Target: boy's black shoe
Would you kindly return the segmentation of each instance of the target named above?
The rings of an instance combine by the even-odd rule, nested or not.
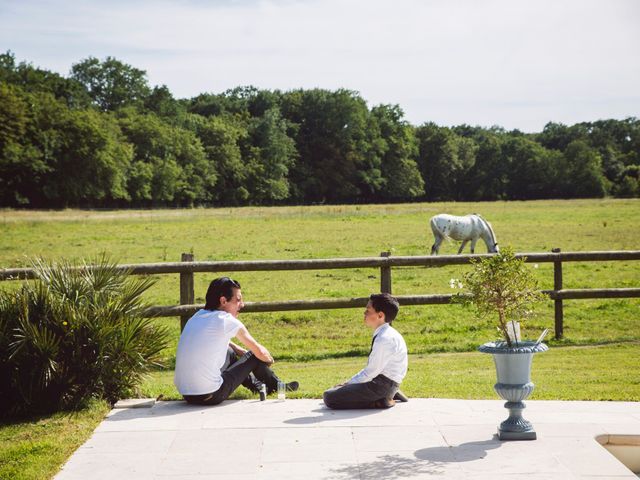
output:
[[[299,382],[295,381],[293,381],[286,384],[286,390],[292,392],[297,391],[299,388]]]

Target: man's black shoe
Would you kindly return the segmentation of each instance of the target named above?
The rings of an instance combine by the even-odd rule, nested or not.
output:
[[[408,402],[409,400],[407,396],[402,392],[399,389],[395,394],[393,398],[394,400],[402,402]]]
[[[295,381],[293,381],[286,384],[286,390],[292,392],[297,391],[299,388],[299,382]]]

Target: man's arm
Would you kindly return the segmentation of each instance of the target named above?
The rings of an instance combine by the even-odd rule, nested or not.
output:
[[[270,365],[274,363],[274,359],[265,347],[260,344],[253,338],[245,327],[241,327],[237,332],[236,337],[260,360],[269,364]]]
[[[244,355],[247,351],[247,350],[243,348],[232,342],[229,342],[229,345],[235,353],[236,355],[240,356]]]

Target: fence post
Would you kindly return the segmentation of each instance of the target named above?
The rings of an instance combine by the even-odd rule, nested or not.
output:
[[[180,305],[189,305],[195,303],[194,280],[194,276],[193,272],[182,272],[180,275]],[[194,262],[194,255],[190,253],[182,253],[181,258],[181,262]],[[190,317],[189,315],[182,315],[180,320],[181,330],[182,331],[187,322]]]
[[[381,293],[387,293],[392,294],[392,287],[391,266],[384,266],[380,269],[381,271],[381,285],[380,289]],[[389,257],[392,253],[388,251],[384,251],[386,252],[381,252],[380,257]]]
[[[563,338],[563,300],[556,298],[554,302],[555,304],[555,339],[559,340]],[[562,262],[560,261],[554,261],[554,290],[556,293],[562,289],[563,285]],[[558,248],[553,248],[552,253],[560,253],[562,249]]]

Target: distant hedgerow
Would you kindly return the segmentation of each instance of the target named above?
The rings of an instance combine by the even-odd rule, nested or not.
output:
[[[37,278],[33,281],[25,281],[18,291],[0,290],[0,416],[52,411],[78,407],[91,397],[101,397],[113,402],[130,392],[151,367],[159,364],[161,353],[167,344],[168,332],[143,314],[147,306],[142,299],[143,293],[156,282],[146,277],[133,277],[118,269],[116,264],[103,257],[92,266],[75,264],[69,262],[49,263],[39,260],[33,262]]]

